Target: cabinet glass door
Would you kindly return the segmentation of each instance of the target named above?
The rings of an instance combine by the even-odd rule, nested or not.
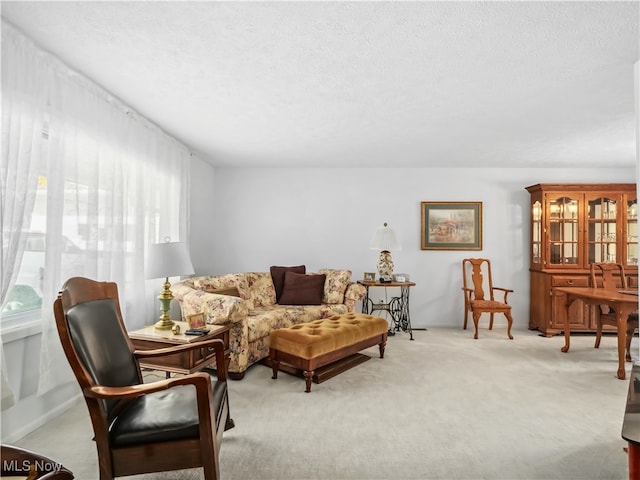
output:
[[[557,198],[551,198],[548,203],[549,211],[549,244],[550,248],[549,257],[549,261],[551,265],[578,265],[579,246],[578,211],[579,204],[578,200],[567,197],[559,197]]]
[[[532,205],[532,227],[531,260],[532,264],[540,264],[542,261],[542,220],[542,205],[539,200],[535,200]]]
[[[605,197],[601,197],[587,200],[587,217],[588,221],[587,230],[588,263],[614,262],[618,262],[617,251],[617,244],[616,231],[619,202],[617,198]]]
[[[627,208],[626,249],[627,254],[626,263],[628,265],[638,265],[638,236],[637,213],[637,198],[627,200]]]

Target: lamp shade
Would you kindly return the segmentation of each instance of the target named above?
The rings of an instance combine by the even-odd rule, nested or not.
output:
[[[164,243],[151,244],[149,247],[145,271],[145,275],[147,279],[166,277],[189,275],[194,274],[194,269],[189,254],[186,243],[182,242],[166,242]]]
[[[383,227],[378,228],[370,240],[370,248],[374,250],[385,251],[401,251],[402,248],[396,237],[394,230],[385,223]]]

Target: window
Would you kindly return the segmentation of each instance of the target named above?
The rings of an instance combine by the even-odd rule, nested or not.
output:
[[[42,305],[42,294],[44,267],[45,246],[46,210],[46,180],[45,176],[39,176],[38,186],[30,230],[28,234],[21,264],[14,287],[8,292],[6,301],[2,308],[3,317],[13,316],[30,312],[39,312]]]

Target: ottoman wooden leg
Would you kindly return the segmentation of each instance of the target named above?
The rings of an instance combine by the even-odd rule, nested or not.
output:
[[[279,369],[279,365],[280,361],[275,358],[275,354],[271,356],[272,370],[272,379],[277,379]]]
[[[314,370],[309,371],[305,370],[303,374],[305,378],[306,386],[306,387],[305,393],[309,393],[311,389],[312,379],[315,372]]]
[[[380,358],[384,358],[384,353],[386,345],[386,341],[384,339],[379,345]]]

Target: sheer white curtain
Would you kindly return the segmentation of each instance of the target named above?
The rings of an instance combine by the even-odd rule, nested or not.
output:
[[[155,298],[160,288],[159,281],[147,282],[144,277],[144,262],[147,246],[169,236],[173,241],[186,240],[190,154],[187,148],[132,111],[111,95],[23,38],[25,46],[21,55],[14,55],[17,68],[37,57],[38,63],[25,71],[24,85],[43,77],[45,93],[36,97],[46,99],[40,106],[39,114],[45,121],[48,138],[43,149],[41,189],[46,192],[46,247],[43,283],[42,340],[40,387],[41,393],[72,378],[57,337],[51,306],[59,289],[67,278],[78,275],[117,283],[124,317],[129,328],[138,328],[153,321],[159,307]],[[23,37],[21,33],[3,24],[3,63],[7,40]]]
[[[24,58],[24,42],[22,38],[13,36],[3,37],[2,60],[2,143],[0,171],[0,219],[2,226],[0,233],[2,252],[0,259],[0,306],[4,306],[9,292],[15,284],[18,269],[21,263],[35,200],[42,157],[42,144],[43,118],[38,112],[43,102],[43,79],[27,74],[36,67],[39,60],[35,54]],[[2,395],[0,409],[4,410],[14,404],[14,396],[8,381],[3,347],[0,340],[0,353],[2,364],[0,377]],[[16,62],[17,57],[22,57],[24,61]],[[0,320],[3,311],[0,307]]]

